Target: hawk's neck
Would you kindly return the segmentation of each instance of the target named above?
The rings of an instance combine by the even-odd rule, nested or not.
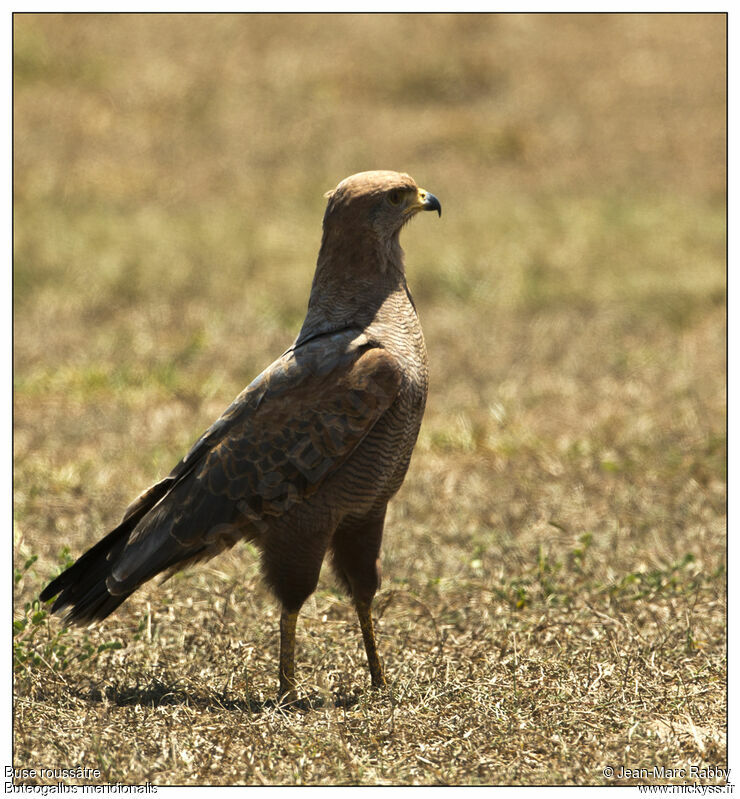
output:
[[[352,242],[355,247],[337,247],[335,242],[327,242],[325,236],[318,259],[310,296],[307,313],[297,342],[319,334],[349,327],[366,328],[381,316],[391,313],[398,299],[408,302],[408,291],[404,274],[403,253],[396,239],[395,246],[381,247],[376,244],[372,246],[357,246],[361,242]]]

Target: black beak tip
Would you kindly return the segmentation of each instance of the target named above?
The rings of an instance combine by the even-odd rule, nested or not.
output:
[[[432,211],[437,211],[440,218],[441,216],[441,205],[438,199],[432,194],[428,193],[425,200],[424,205],[425,210]]]

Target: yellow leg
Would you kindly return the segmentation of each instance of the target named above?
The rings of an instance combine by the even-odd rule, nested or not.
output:
[[[386,684],[383,669],[378,656],[371,612],[371,602],[356,601],[355,604],[363,637],[366,652],[371,676],[372,686],[378,688],[386,687]]]
[[[283,610],[281,614],[280,625],[280,662],[279,685],[279,697],[290,702],[296,699],[294,670],[295,660],[295,636],[298,611],[290,612]]]

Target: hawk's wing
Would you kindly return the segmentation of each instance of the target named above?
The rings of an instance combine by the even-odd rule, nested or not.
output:
[[[123,521],[142,515],[112,566],[106,585],[112,594],[127,593],[160,571],[194,558],[210,557],[245,535],[260,533],[272,517],[279,516],[317,492],[329,475],[337,472],[393,402],[401,385],[402,371],[393,357],[357,329],[327,334],[287,351],[247,387],[200,439],[166,479],[144,492],[128,509]]]

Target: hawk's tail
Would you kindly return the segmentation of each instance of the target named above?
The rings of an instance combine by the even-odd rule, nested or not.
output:
[[[138,585],[133,586],[131,590],[111,593],[108,588],[108,579],[131,534],[141,520],[171,488],[171,479],[167,478],[143,493],[127,511],[121,523],[85,553],[70,567],[53,580],[40,594],[40,600],[47,601],[58,595],[51,609],[51,613],[70,608],[64,620],[71,623],[86,624],[107,617],[131,595]]]
[[[43,601],[47,601],[59,594],[50,611],[55,612],[70,607],[66,617],[67,622],[86,624],[106,617],[116,609],[132,592],[114,595],[108,591],[107,580],[119,554],[123,549],[135,524],[127,519],[84,554],[70,567],[52,581],[42,592],[39,598]]]

